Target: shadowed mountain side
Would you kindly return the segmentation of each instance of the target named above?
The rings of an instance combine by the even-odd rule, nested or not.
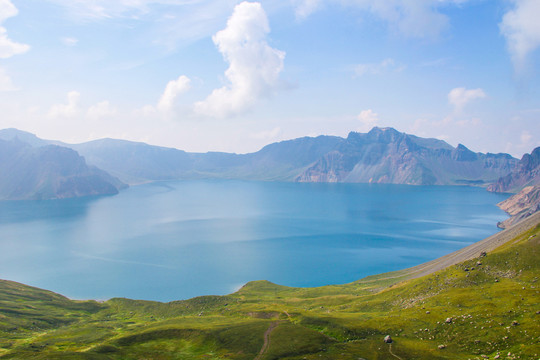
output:
[[[10,141],[0,140],[0,200],[43,199],[68,198],[95,195],[105,195],[116,194],[120,188],[126,187],[120,181],[101,170],[87,165],[84,159],[71,149],[54,145],[49,145],[34,147],[17,139]]]

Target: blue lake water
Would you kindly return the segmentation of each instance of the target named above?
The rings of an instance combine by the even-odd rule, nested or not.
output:
[[[496,223],[508,217],[494,205],[508,197],[471,187],[419,186],[364,184],[312,184],[234,181],[177,181],[146,184],[132,187],[112,197],[43,201],[0,202],[0,277],[51,290],[76,299],[105,299],[116,297],[168,301],[202,295],[231,293],[248,281],[263,279],[288,286],[316,286],[350,282],[369,275],[410,267],[452,252],[497,232]]]

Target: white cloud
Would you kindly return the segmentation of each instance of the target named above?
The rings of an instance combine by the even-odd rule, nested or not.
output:
[[[513,0],[515,5],[514,9],[509,11],[504,15],[501,23],[499,24],[501,33],[506,37],[507,44],[515,69],[519,72],[523,71],[526,63],[527,56],[540,46],[540,1],[536,0]]]
[[[72,91],[67,94],[67,104],[59,104],[53,105],[50,109],[48,113],[48,118],[62,118],[60,117],[68,118],[72,118],[80,113],[79,103],[80,97],[80,93],[76,91]]]
[[[295,0],[294,2],[296,6],[295,10],[295,14],[297,18],[297,19],[301,19],[305,18],[317,10],[321,6],[323,1],[321,0]]]
[[[107,101],[102,101],[88,108],[87,112],[87,116],[89,119],[96,120],[101,118],[113,116],[117,114],[117,109],[111,106],[111,104]]]
[[[358,129],[359,132],[367,132],[369,131],[378,124],[379,118],[377,113],[373,112],[373,110],[370,109],[361,111],[357,118],[361,124],[359,128]]]
[[[393,72],[399,72],[404,70],[405,66],[401,64],[397,64],[394,59],[388,58],[379,63],[371,63],[359,64],[354,67],[354,70],[357,76],[361,76],[366,74],[370,74],[375,75],[390,71]]]
[[[30,49],[29,45],[19,43],[15,42],[8,38],[7,31],[4,27],[0,26],[0,58],[8,58],[18,54],[21,54],[28,51]],[[17,8],[8,0],[0,0],[0,24],[2,24],[5,20],[18,14]]]
[[[118,1],[102,0],[48,0],[48,1],[67,8],[74,15],[82,18],[91,19],[95,19],[121,17],[132,17],[149,12],[152,5],[188,5],[199,2],[195,0],[122,0]]]
[[[228,84],[215,90],[203,101],[197,102],[194,107],[195,112],[202,115],[218,117],[225,117],[245,111],[261,97],[268,96],[279,86],[279,75],[282,70],[285,53],[269,46],[267,42],[267,35],[270,31],[267,17],[260,3],[243,2],[236,6],[232,15],[228,20],[226,28],[213,35],[213,40],[229,66],[225,73]]]
[[[440,8],[451,5],[460,5],[470,0],[357,0],[324,0],[328,3],[337,3],[349,7],[353,7],[374,15],[378,18],[388,23],[391,29],[400,34],[407,36],[422,38],[435,38],[448,27],[449,23],[448,17],[440,12]],[[302,0],[293,2],[296,6],[296,13],[306,16],[321,7],[323,0],[318,1]]]
[[[61,41],[64,45],[72,47],[77,45],[79,41],[77,38],[71,37],[64,37],[60,39],[62,40]]]
[[[170,111],[174,104],[174,102],[177,96],[189,90],[191,81],[187,76],[181,75],[178,79],[169,81],[158,103],[157,108],[161,111],[165,112]]]
[[[486,97],[485,92],[481,88],[473,89],[467,89],[463,87],[455,88],[450,91],[448,95],[448,99],[449,103],[453,105],[455,110],[457,113],[461,112],[466,105],[470,102],[476,99],[481,99]]]
[[[16,7],[9,1],[11,0],[0,0],[0,23],[11,17],[17,16],[18,12],[18,11]]]

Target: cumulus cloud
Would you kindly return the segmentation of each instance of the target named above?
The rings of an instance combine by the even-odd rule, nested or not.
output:
[[[463,87],[458,87],[460,88],[455,88],[450,91],[448,95],[448,100],[451,105],[453,105],[456,112],[461,112],[466,105],[473,100],[485,98],[486,96],[485,92],[481,88],[473,89],[467,89]]]
[[[357,118],[361,124],[358,129],[359,132],[367,132],[369,131],[378,124],[379,118],[377,113],[370,109],[366,110],[361,111]]]
[[[158,110],[166,112],[171,110],[174,104],[174,102],[178,95],[184,93],[190,89],[190,84],[191,82],[189,78],[183,75],[181,75],[178,79],[169,81],[159,101],[157,106]]]
[[[267,40],[267,36],[270,31],[267,16],[260,3],[242,2],[236,6],[232,15],[228,20],[226,28],[213,35],[213,40],[229,66],[225,73],[228,84],[213,91],[205,100],[195,103],[194,109],[197,114],[216,117],[225,117],[245,111],[255,103],[259,98],[268,96],[279,87],[279,75],[283,68],[285,53],[269,46]]]
[[[388,58],[379,63],[371,63],[359,64],[355,66],[354,71],[357,76],[361,76],[367,74],[374,74],[372,75],[380,74],[386,72],[399,72],[405,69],[405,66],[401,64],[397,64],[394,59]]]
[[[519,72],[523,71],[526,63],[527,56],[540,46],[540,1],[536,0],[513,0],[514,8],[506,13],[503,17],[502,22],[499,24],[501,32],[506,39],[508,49],[510,53],[515,69]]]
[[[0,58],[8,58],[18,54],[21,54],[28,51],[30,49],[29,45],[18,43],[11,40],[7,35],[7,31],[4,27],[0,26]],[[17,8],[8,0],[0,0],[0,24],[2,24],[5,20],[18,14]]]
[[[59,104],[53,105],[50,109],[48,113],[48,118],[72,118],[80,113],[79,103],[80,97],[80,93],[76,91],[72,91],[67,94],[67,104]]]
[[[87,113],[87,117],[92,120],[96,120],[101,118],[113,116],[117,114],[117,109],[110,105],[109,101],[102,101],[88,108]]]

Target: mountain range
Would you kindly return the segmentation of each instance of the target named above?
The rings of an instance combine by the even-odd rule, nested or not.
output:
[[[162,180],[211,178],[274,181],[378,183],[421,185],[487,185],[496,183],[503,177],[522,166],[520,161],[507,154],[477,153],[460,144],[456,148],[441,140],[424,138],[400,132],[392,128],[375,128],[367,133],[352,132],[345,138],[334,136],[305,137],[270,144],[255,153],[240,154],[217,152],[191,153],[176,149],[150,145],[143,143],[112,139],[103,139],[77,144],[68,144],[39,138],[32,134],[14,129],[0,130],[0,140],[23,143],[35,152],[44,147],[54,145],[56,150],[68,148],[82,156],[88,164],[110,174],[107,181],[117,189],[121,188],[120,183],[112,181],[116,176],[121,182],[132,184]],[[78,194],[73,192],[59,192],[58,197]],[[17,175],[4,173],[4,177],[12,179]],[[60,155],[58,161],[63,161]]]

